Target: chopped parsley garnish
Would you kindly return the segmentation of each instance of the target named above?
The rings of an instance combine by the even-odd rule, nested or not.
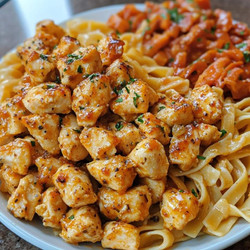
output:
[[[67,68],[64,68],[63,71],[66,72],[67,70]]]
[[[146,19],[147,23],[150,23],[150,19],[146,18],[148,19]]]
[[[123,128],[123,124],[122,121],[120,121],[116,123],[115,127],[117,131],[119,131]]]
[[[173,100],[171,104],[175,104],[175,100],[174,102]]]
[[[58,45],[55,45],[53,48],[53,50],[57,48]]]
[[[225,50],[222,49],[217,49],[218,52],[221,53]]]
[[[193,3],[195,1],[193,0],[187,0],[188,3]]]
[[[80,134],[82,132],[78,129],[74,129],[72,130]]]
[[[35,141],[31,141],[31,144],[34,148],[35,144]]]
[[[197,38],[197,42],[201,42],[202,40],[202,38]]]
[[[243,52],[244,58],[246,63],[249,63],[250,61],[250,52],[249,51],[245,51]]]
[[[47,89],[53,89],[57,86],[48,84],[46,85],[47,87]]]
[[[222,129],[221,131],[220,129],[221,135],[220,137],[222,137],[228,132],[226,130]]]
[[[132,31],[132,27],[133,23],[130,19],[128,22],[129,22],[129,31]]]
[[[230,46],[230,43],[228,42],[224,45],[223,49],[228,50]]]
[[[165,128],[159,125],[156,125],[156,127],[157,127],[164,133],[165,133],[164,129]]]
[[[143,114],[139,116],[138,115],[137,121],[143,124],[144,122],[145,121],[141,118],[143,118]]]
[[[236,44],[235,47],[238,48],[245,48],[243,47],[247,46],[247,44],[243,42],[244,43]]]
[[[116,30],[116,34],[118,37],[119,38],[121,34],[118,30]]]
[[[80,59],[83,57],[80,55],[68,54],[67,56],[68,58],[72,58],[76,60]]]
[[[185,191],[181,189],[180,188],[179,192],[182,193]]]
[[[167,108],[164,106],[160,106],[158,111],[162,111],[160,110]]]
[[[44,60],[48,61],[48,56],[43,54],[40,54],[40,58]]]
[[[100,74],[95,73],[90,75],[87,77],[91,80],[89,81],[94,81],[92,80]]]
[[[72,215],[67,218],[71,220],[74,219],[74,215]]]
[[[66,63],[69,64],[73,63],[74,59],[70,58],[72,59],[68,59]]]
[[[207,20],[207,16],[205,15],[202,16],[202,21],[203,21]]]
[[[206,158],[206,157],[199,155],[197,155],[197,158],[201,160],[205,160]]]
[[[86,108],[82,106],[79,107],[80,110],[84,110]]]
[[[244,35],[244,33],[246,32],[242,31],[241,30],[240,35]]]
[[[123,102],[123,99],[121,98],[117,98],[119,99],[115,99],[117,100],[114,102],[119,103]]]
[[[128,94],[130,93],[130,91],[126,85],[125,88]]]
[[[211,29],[211,34],[215,34],[216,28],[216,26],[213,26]]]
[[[62,117],[59,117],[59,121],[60,127],[62,125],[62,121],[63,121]]]
[[[131,83],[133,83],[137,80],[134,78],[130,77],[129,85]]]
[[[194,189],[191,190],[191,191],[193,195],[194,195],[197,199],[198,195]]]
[[[178,9],[176,8],[172,8],[174,9],[168,9],[167,12],[170,16],[171,21],[176,22],[174,23],[179,23],[184,17],[184,16],[178,13]]]
[[[137,102],[137,100],[142,96],[139,95],[135,92],[134,91],[135,97],[133,97],[133,103],[136,108],[138,107]]]
[[[82,73],[83,71],[82,66],[80,64],[77,69],[78,74],[79,73]]]
[[[56,76],[56,78],[55,82],[57,83],[61,83],[60,77],[58,76]]]

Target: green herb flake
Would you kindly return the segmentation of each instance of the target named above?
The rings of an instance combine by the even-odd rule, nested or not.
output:
[[[197,155],[197,158],[201,160],[205,160],[206,158],[206,157],[199,155]]]
[[[40,58],[43,60],[49,61],[48,60],[48,56],[43,54],[40,54]]]
[[[117,31],[116,29],[116,34],[119,39],[121,34],[118,30]]]
[[[198,198],[198,195],[194,189],[191,190],[191,191],[193,195],[197,198]]]
[[[60,77],[58,76],[56,76],[56,78],[55,82],[57,83],[61,83]]]
[[[214,35],[217,27],[215,26],[214,25],[211,29],[211,34],[213,34]]]
[[[228,76],[231,72],[231,70],[228,70],[227,74]]]
[[[172,105],[175,104],[175,101],[172,101],[171,103]]]
[[[115,99],[117,100],[114,102],[119,103],[123,102],[123,99],[121,98],[117,98],[119,99]]]
[[[67,68],[64,68],[63,71],[66,72],[67,70]]]
[[[78,129],[74,129],[72,130],[80,134],[81,132],[82,131]]]
[[[221,53],[225,50],[222,49],[217,49],[218,52]]]
[[[35,146],[35,141],[31,141],[32,148],[33,147]]]
[[[244,35],[244,33],[246,32],[242,31],[241,30],[240,35]]]
[[[132,31],[132,27],[133,23],[131,20],[128,21],[129,25],[129,31]]]
[[[59,123],[61,127],[63,121],[62,117],[59,117]]]
[[[70,59],[68,59],[66,63],[69,64],[73,63],[74,61],[74,59],[72,58]]]
[[[227,131],[223,129],[221,131],[220,129],[221,135],[220,137],[223,137],[226,133],[227,135]]]
[[[143,118],[143,114],[139,116],[138,115],[137,121],[143,124],[144,122]]]
[[[79,73],[82,73],[83,71],[82,66],[80,64],[77,69],[78,74]]]
[[[164,128],[163,126],[157,125],[155,126],[158,128],[163,132],[161,133],[165,133]]]
[[[52,166],[50,166],[49,169],[50,172],[52,170]]]
[[[123,121],[120,121],[116,123],[115,127],[117,131],[120,131],[123,127],[124,126],[122,122]]]
[[[53,89],[57,86],[48,84],[46,85],[47,89]]]
[[[100,74],[96,73],[95,73],[88,76],[88,77],[91,81]]]
[[[207,20],[207,16],[205,15],[204,15],[200,18],[202,18],[202,22],[203,21]]]
[[[138,107],[137,102],[137,100],[142,96],[139,95],[135,92],[134,91],[135,97],[133,97],[133,103],[136,108]]]
[[[247,46],[247,44],[243,42],[244,43],[236,44],[235,47],[240,49],[241,48],[245,48],[243,47]]]
[[[224,45],[223,49],[228,50],[230,46],[230,42],[228,42]]]
[[[74,215],[72,215],[68,217],[68,219],[73,220],[74,219]]]
[[[195,1],[193,0],[187,0],[188,3],[193,3]]]
[[[245,51],[243,52],[244,58],[246,63],[249,63],[250,61],[250,52],[249,51]]]
[[[165,106],[160,106],[158,110],[159,111],[160,111],[166,108]]]
[[[178,13],[178,9],[176,8],[172,8],[174,9],[168,9],[167,12],[170,16],[171,21],[172,21],[179,24],[179,23],[184,17],[184,16]]]
[[[126,85],[125,88],[128,94],[130,93],[130,91]]]
[[[202,38],[197,38],[197,42],[201,42],[202,40]]]
[[[129,84],[132,83],[134,83],[137,79],[130,77]]]
[[[79,107],[80,110],[84,110],[86,108],[82,106]]]
[[[185,191],[181,189],[180,188],[179,192],[182,193]]]
[[[150,19],[147,18],[146,20],[148,24],[150,23]]]
[[[169,60],[169,64],[170,63],[174,61],[174,58],[170,58]]]

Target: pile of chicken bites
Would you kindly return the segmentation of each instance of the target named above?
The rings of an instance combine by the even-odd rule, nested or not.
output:
[[[187,190],[180,190],[166,183],[169,165],[184,171],[196,166],[202,149],[220,139],[221,133],[214,124],[221,119],[222,101],[214,89],[206,85],[193,89],[188,97],[184,97],[174,90],[168,91],[165,95],[156,92],[146,82],[135,78],[134,69],[122,58],[124,42],[118,39],[114,33],[99,41],[98,47],[91,45],[83,48],[76,39],[65,35],[64,30],[47,19],[37,24],[35,36],[27,40],[17,50],[25,70],[18,93],[2,103],[0,111],[0,151],[1,167],[0,171],[1,191],[10,194],[7,206],[15,217],[32,220],[36,212],[41,217],[44,225],[61,231],[60,236],[69,243],[102,241],[102,247],[124,249],[138,249],[140,240],[139,229],[132,223],[145,220],[149,215],[149,210],[152,204],[160,203],[161,215],[164,221],[164,227],[169,230],[176,229],[180,230],[198,215],[199,208],[198,196]]]

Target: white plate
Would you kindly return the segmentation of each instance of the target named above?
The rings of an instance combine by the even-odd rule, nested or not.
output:
[[[65,249],[69,250],[78,249],[101,249],[100,244],[82,244],[78,246],[71,245],[66,243],[59,237],[54,235],[52,230],[44,227],[39,219],[35,219],[35,220],[31,222],[27,222],[23,220],[16,219],[7,209],[7,200],[4,194],[0,193],[0,221],[7,227],[16,234],[27,241],[36,246],[43,249],[50,250],[54,250]],[[191,240],[177,244],[172,249],[185,250],[193,250],[197,249],[208,250],[221,249],[225,248],[250,235],[250,224],[241,219],[238,222],[226,236],[222,237],[216,237],[205,235],[192,240]],[[121,9],[124,5],[115,5],[111,6],[95,9],[78,14],[71,18],[80,17],[86,19],[105,22],[111,14],[115,13]],[[137,7],[142,9],[143,5],[142,4],[138,4]]]

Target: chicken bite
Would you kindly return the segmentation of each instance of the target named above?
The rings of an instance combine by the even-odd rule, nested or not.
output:
[[[125,43],[117,37],[115,33],[112,33],[107,36],[99,41],[97,48],[97,49],[100,54],[102,62],[103,65],[106,66],[110,65],[113,61],[121,57],[123,53],[123,47]]]
[[[174,228],[178,230],[182,230],[188,222],[194,219],[197,215],[199,211],[199,204],[198,200],[191,192],[184,190],[178,190],[174,188],[169,188],[163,195],[163,200],[161,208],[161,216],[163,217],[164,223],[164,227],[170,230],[174,229]]]
[[[167,93],[169,95],[165,96],[162,96],[157,104],[153,107],[152,112],[156,117],[164,122],[171,127],[176,124],[180,124],[185,125],[191,123],[194,119],[192,111],[192,106],[189,100],[183,97],[177,92],[174,90],[172,90]]]
[[[165,177],[163,178],[158,180],[154,180],[149,178],[143,178],[139,180],[140,184],[145,185],[147,185],[151,193],[152,200],[152,204],[154,204],[161,201],[162,199],[163,193],[165,192],[166,186],[166,179]]]
[[[133,124],[132,123],[128,123],[122,120],[117,120],[117,122],[112,122],[108,124],[108,127],[114,134],[120,141],[118,145],[117,146],[117,150],[123,154],[124,155],[128,155],[142,139],[141,136],[139,129]]]
[[[128,156],[128,158],[135,162],[136,166],[136,171],[141,178],[146,177],[148,177],[154,179],[160,179],[167,176],[168,169],[169,165],[167,157],[164,148],[162,144],[156,140],[147,138],[148,139],[145,139],[139,143],[137,145]]]
[[[59,59],[57,62],[57,67],[59,71],[62,84],[67,86],[73,89],[82,81],[84,75],[89,75],[95,73],[101,72],[102,70],[102,64],[99,52],[97,50],[94,45],[91,45],[85,48],[81,47],[75,51],[71,54]]]
[[[59,142],[58,144],[59,128],[59,121],[60,119],[58,115],[54,114],[45,114],[41,115],[31,115],[22,117],[22,121],[25,126],[33,137],[37,139],[42,148],[50,153],[55,155],[60,153]]]
[[[58,138],[59,144],[59,146],[64,157],[69,160],[74,161],[78,161],[82,160],[86,158],[88,154],[88,152],[81,143],[79,137],[81,132],[81,128],[78,126],[77,121],[75,115],[71,114],[69,114],[64,117],[62,121],[62,127]]]
[[[42,217],[43,225],[46,227],[51,227],[56,229],[60,229],[61,228],[60,221],[67,210],[67,206],[63,201],[58,190],[54,187],[49,187],[42,195],[42,203],[37,206],[36,206],[35,210],[38,215]]]
[[[104,231],[103,238],[101,242],[103,248],[120,249],[129,250],[133,250],[138,249],[140,244],[140,240],[139,229],[134,226],[133,225],[122,222],[110,221],[112,222],[107,222],[104,227]]]
[[[87,150],[93,159],[101,159],[115,155],[116,151],[116,146],[119,142],[119,140],[112,132],[102,128],[93,127],[91,128],[84,128],[80,136],[80,140],[83,145]]]
[[[151,87],[141,80],[135,80],[132,84],[128,84],[118,92],[118,96],[115,99],[111,101],[110,106],[111,110],[116,114],[120,115],[125,121],[132,121],[138,114],[142,113],[146,113],[148,110],[149,106],[153,105],[158,99],[158,97],[154,90]]]
[[[29,167],[31,166],[33,161],[33,156],[32,158],[33,151],[32,147],[35,146],[35,140],[30,141],[24,140],[26,139],[17,138],[12,142],[0,147],[0,155],[1,163],[11,167],[11,170],[16,173],[22,175],[26,175],[28,172]]]
[[[78,207],[86,205],[96,203],[97,197],[93,190],[92,184],[88,176],[85,172],[74,166],[70,164],[64,164],[56,172],[53,177],[53,183],[60,193],[63,200],[68,206],[73,207]]]
[[[166,145],[168,144],[170,139],[169,136],[170,130],[167,124],[162,121],[154,116],[154,115],[148,112],[137,117],[137,118],[135,121],[135,122],[139,127],[140,131],[142,132],[145,137],[158,140],[158,141],[164,145]]]
[[[11,195],[15,190],[18,187],[20,180],[23,176],[16,173],[12,171],[11,167],[4,165],[3,165],[0,170],[0,191],[2,192],[6,192],[10,194]]]
[[[58,84],[47,82],[49,83],[44,83],[34,87],[30,89],[24,98],[23,101],[24,106],[32,113],[39,114],[52,113],[57,113],[66,114],[71,112],[71,93],[70,89],[60,84]]]
[[[220,120],[222,112],[222,106],[223,108],[222,102],[217,92],[212,88],[208,85],[207,86],[206,84],[199,87],[194,88],[191,92],[191,94],[190,98],[192,102],[192,105],[194,117],[197,122],[202,123],[213,124]]]
[[[173,137],[172,137],[169,150],[169,154],[170,160],[172,164],[177,164],[182,171],[186,171],[197,165],[199,156],[200,150],[200,144],[207,146],[214,142],[218,141],[221,135],[221,134],[215,126],[207,124],[191,124],[186,126],[176,125],[173,127],[172,132]]]
[[[99,207],[101,212],[108,218],[112,220],[118,219],[124,222],[143,221],[149,214],[149,209],[152,203],[151,194],[147,186],[138,186],[132,188],[128,190],[123,194],[119,194],[118,192],[108,188],[104,187],[100,189],[98,194],[99,200]]]
[[[107,76],[99,74],[92,74],[74,89],[73,95],[72,110],[76,113],[78,125],[81,126],[93,126],[96,122],[99,117],[105,114],[108,110],[108,105],[111,98],[111,89],[109,83],[109,79]]]
[[[41,196],[42,186],[37,182],[37,178],[31,174],[29,174],[21,179],[18,186],[14,192],[11,195],[8,201],[7,206],[7,207],[15,217],[22,218],[23,218],[30,221],[33,219],[35,212],[35,208],[41,201]]]
[[[125,192],[128,188],[132,186],[134,179],[136,175],[133,162],[125,157],[118,155],[117,155],[105,160],[101,160],[93,161],[87,164],[87,168],[90,173],[98,182],[104,186],[110,187],[111,188],[121,193]]]
[[[92,242],[94,243],[101,240],[103,236],[103,232],[101,222],[98,213],[94,207],[88,206],[83,206],[83,207],[71,209],[61,221],[62,231],[60,235],[65,241],[69,243],[76,244],[80,242]]]

